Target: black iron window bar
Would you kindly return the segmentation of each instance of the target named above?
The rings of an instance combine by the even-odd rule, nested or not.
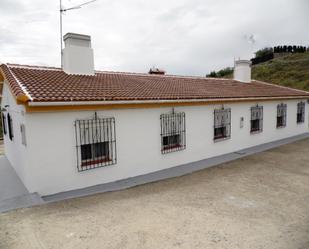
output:
[[[287,110],[287,105],[282,103],[277,106],[277,128],[282,128],[286,126]]]
[[[5,113],[1,113],[2,119],[2,130],[4,135],[8,134],[7,133],[7,123]]]
[[[263,130],[263,106],[257,106],[251,107],[251,126],[250,131],[251,133],[255,133],[262,132]]]
[[[297,123],[304,123],[305,119],[305,103],[303,102],[301,102],[297,104]]]
[[[115,122],[115,118],[98,118],[96,113],[94,119],[76,120],[75,123],[76,140],[77,162],[77,167],[79,172],[88,170],[107,166],[116,164],[117,160],[116,149],[116,141]]]
[[[231,109],[229,108],[225,108],[227,109],[221,108],[223,109],[215,109],[214,112],[214,140],[216,141],[228,139],[231,137]]]
[[[176,151],[184,150],[186,147],[186,133],[185,114],[184,112],[176,113],[175,113],[173,109],[172,113],[162,114],[160,115],[161,131],[161,153],[164,154]]]
[[[8,132],[10,140],[12,141],[14,136],[13,127],[13,122],[10,114],[8,112],[7,116],[8,128]]]

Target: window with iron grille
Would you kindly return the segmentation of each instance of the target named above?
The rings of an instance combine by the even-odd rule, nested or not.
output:
[[[83,171],[87,170],[106,166],[116,164],[116,143],[115,122],[115,118],[98,118],[96,113],[94,119],[78,120],[75,121],[76,138],[77,158],[77,163],[78,171]]]
[[[216,141],[230,138],[231,136],[231,109],[229,108],[225,109],[218,109],[214,110],[214,140]]]
[[[305,103],[303,102],[299,102],[297,105],[297,123],[304,123],[305,119]]]
[[[282,103],[277,106],[277,128],[282,128],[286,126],[287,109],[287,105]]]
[[[164,154],[176,151],[184,150],[186,147],[185,121],[185,113],[183,112],[179,113],[171,112],[173,113],[165,114],[161,114],[160,116],[161,128],[161,153]]]
[[[3,134],[6,135],[7,133],[7,124],[6,117],[4,113],[2,113],[2,124]]]
[[[8,128],[8,132],[10,140],[12,141],[14,136],[13,129],[13,122],[10,114],[8,112],[7,116]]]
[[[251,126],[250,131],[251,133],[255,133],[262,132],[263,128],[263,106],[253,106],[255,107],[251,107]]]

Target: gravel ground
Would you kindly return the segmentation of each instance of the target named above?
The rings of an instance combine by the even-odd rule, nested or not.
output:
[[[185,176],[145,185],[118,192],[99,194],[88,197],[74,199],[0,214],[0,249],[10,249],[61,249],[144,248],[229,248],[244,248],[309,249],[309,139],[271,150]]]

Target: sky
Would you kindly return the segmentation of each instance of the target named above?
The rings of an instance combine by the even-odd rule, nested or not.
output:
[[[91,35],[96,70],[116,71],[147,72],[152,67],[157,67],[163,69],[169,74],[192,75],[203,76],[213,70],[218,70],[228,66],[233,66],[234,58],[250,59],[255,51],[263,47],[288,44],[309,46],[309,0],[235,0],[231,1],[221,0],[158,0],[154,1],[138,0],[98,0],[79,9],[66,12],[63,16],[63,33],[72,32]],[[60,66],[59,0],[0,0],[0,62],[50,66]],[[63,0],[63,8],[69,8],[87,1],[75,0]]]

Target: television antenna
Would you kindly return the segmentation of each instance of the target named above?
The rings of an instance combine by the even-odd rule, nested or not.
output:
[[[62,0],[60,0],[59,10],[60,18],[60,35],[61,53],[61,69],[63,66],[63,45],[62,36],[63,24],[62,17],[63,13],[68,12],[66,11],[74,10],[82,8],[82,6],[87,5],[96,1],[98,0],[92,0],[76,5],[72,7],[67,8],[63,8],[62,4]]]

